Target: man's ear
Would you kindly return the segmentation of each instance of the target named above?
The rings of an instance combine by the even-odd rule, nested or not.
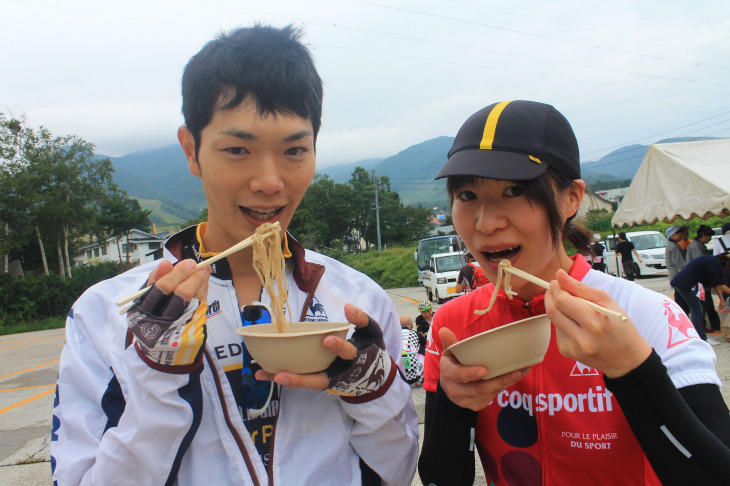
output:
[[[197,177],[201,178],[200,171],[200,167],[197,161],[195,153],[195,141],[192,133],[185,125],[178,128],[178,138],[179,142],[187,160],[189,169],[190,172]]]

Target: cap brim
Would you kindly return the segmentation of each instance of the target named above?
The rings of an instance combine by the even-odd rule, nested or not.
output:
[[[435,179],[456,176],[465,176],[480,177],[499,180],[530,180],[540,177],[547,169],[547,164],[543,162],[535,162],[526,155],[522,153],[498,150],[474,149],[460,151],[452,155],[439,172]]]

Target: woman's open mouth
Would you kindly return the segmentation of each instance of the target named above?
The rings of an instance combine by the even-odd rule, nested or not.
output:
[[[498,262],[504,259],[510,259],[516,255],[521,249],[521,246],[517,246],[503,250],[491,252],[483,252],[486,257],[492,262]]]

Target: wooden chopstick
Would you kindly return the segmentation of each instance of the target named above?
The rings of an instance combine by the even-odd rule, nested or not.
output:
[[[196,266],[196,270],[208,266],[229,255],[250,246],[254,243],[254,236],[251,236],[234,245],[226,250],[210,258],[200,262]],[[142,296],[152,286],[148,286],[132,294],[118,300],[116,302],[117,306],[122,306]],[[264,237],[268,237],[274,235],[275,231],[269,231],[261,235]],[[125,309],[120,313],[124,314],[129,309]],[[278,222],[273,224],[278,224]]]
[[[502,265],[500,261],[500,267],[505,271],[522,278],[547,290],[551,290],[549,283],[522,270],[515,268],[508,264]],[[618,320],[624,321],[628,319],[627,316],[615,311],[606,308],[585,299],[578,297],[598,312]],[[478,311],[479,315],[487,312]],[[495,293],[499,290],[495,288]]]

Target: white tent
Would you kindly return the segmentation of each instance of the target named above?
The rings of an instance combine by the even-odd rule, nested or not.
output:
[[[730,139],[654,144],[650,146],[630,186],[612,219],[612,226],[617,227],[625,225],[653,224],[659,221],[669,223],[677,219],[688,220],[696,216],[706,219],[714,215],[724,217],[730,215]]]

